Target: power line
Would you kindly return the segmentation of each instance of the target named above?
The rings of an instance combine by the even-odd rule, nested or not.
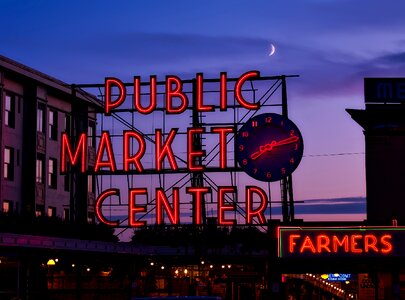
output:
[[[355,155],[363,155],[366,153],[364,152],[348,152],[344,153],[337,153],[321,154],[317,154],[303,155],[303,157],[320,157],[337,156]]]

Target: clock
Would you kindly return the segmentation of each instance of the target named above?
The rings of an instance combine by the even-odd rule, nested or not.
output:
[[[272,113],[265,113],[253,117],[246,122],[240,129],[237,134],[236,141],[236,159],[241,167],[249,176],[260,181],[271,182],[281,180],[290,175],[298,167],[303,155],[303,141],[302,136],[297,126],[289,119],[278,114]]]

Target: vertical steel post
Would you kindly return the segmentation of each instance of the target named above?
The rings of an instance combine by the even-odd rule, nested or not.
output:
[[[199,117],[199,113],[197,109],[197,87],[195,79],[193,82],[193,91],[192,95],[193,99],[192,108],[192,128],[198,128],[202,127]],[[203,187],[204,183],[203,179],[204,173],[202,172],[192,172],[192,178],[191,183],[192,187]],[[192,138],[193,138],[193,146],[194,150],[198,151],[202,150],[202,134],[194,134]],[[203,195],[201,200],[201,204],[202,224],[205,229],[206,223],[206,215],[205,200],[205,196]],[[202,158],[198,156],[194,158],[193,165],[202,165]],[[196,204],[194,200],[193,207],[193,223],[195,219],[196,215],[195,216],[196,211],[195,206]]]
[[[293,192],[292,175],[289,175],[287,178],[282,180],[281,183],[282,208],[283,218],[283,222],[292,222],[294,219],[294,207]],[[286,118],[288,118],[287,89],[286,84],[286,76],[282,75],[282,115]]]

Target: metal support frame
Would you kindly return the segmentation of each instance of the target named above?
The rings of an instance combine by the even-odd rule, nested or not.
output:
[[[192,126],[196,128],[205,126],[225,124],[235,128],[235,134],[226,143],[235,142],[236,131],[248,119],[261,112],[264,108],[281,107],[283,117],[288,117],[287,92],[286,78],[295,77],[299,75],[284,75],[277,76],[261,77],[253,81],[260,81],[262,86],[264,81],[272,82],[259,99],[256,99],[256,90],[253,85],[252,80],[250,89],[245,87],[243,91],[252,93],[254,102],[260,102],[260,106],[259,110],[253,111],[247,111],[243,116],[239,117],[239,112],[242,107],[236,104],[227,106],[233,113],[233,121],[225,123],[217,122],[213,123],[214,124],[203,122],[201,113],[196,110],[196,98],[194,93],[196,86],[195,79],[181,81],[184,84],[191,84],[191,90],[185,93],[193,93],[192,104],[187,107],[186,110],[191,110]],[[198,187],[202,187],[205,183],[215,191],[217,187],[215,181],[208,176],[209,172],[220,173],[229,173],[232,181],[235,185],[236,173],[242,170],[236,164],[224,171],[216,167],[210,167],[209,165],[219,154],[219,143],[208,152],[204,158],[197,157],[194,165],[203,164],[207,166],[204,172],[198,172],[190,174],[185,168],[173,171],[169,168],[164,168],[160,173],[152,169],[146,170],[145,174],[165,174],[162,175],[186,173],[182,177],[169,187],[163,186],[166,192],[174,186],[181,188],[191,182],[191,186]],[[283,222],[290,222],[294,220],[294,206],[292,182],[292,175],[280,182]],[[121,109],[116,109],[110,116],[130,130],[134,130],[138,132],[149,142],[153,144],[152,133],[144,133],[120,115],[122,113],[137,113],[133,108],[125,108]],[[102,102],[104,99],[104,95],[101,90],[105,86],[102,84],[79,84],[75,86],[84,90],[99,89],[100,93],[99,97]],[[194,140],[193,146],[196,151],[204,150],[204,146],[202,142],[202,136],[198,135]],[[268,101],[281,86],[281,103],[273,103]],[[207,215],[205,198],[202,204],[203,223],[205,226]],[[204,79],[203,83],[219,83],[219,79]],[[243,210],[236,201],[236,213],[243,215]],[[113,175],[108,171],[103,171],[97,175]],[[233,203],[235,199],[228,195],[226,201]],[[228,78],[228,82],[236,82],[239,78]],[[148,199],[146,205],[154,203],[155,199]],[[154,208],[147,211],[142,218],[153,212]],[[128,174],[127,172],[122,172],[118,170],[113,174]],[[150,82],[141,82],[141,86],[148,86]],[[157,85],[164,85],[165,81],[158,81]],[[121,227],[128,228],[123,225],[126,220],[121,220]],[[134,83],[125,83],[124,85],[130,87]],[[203,93],[219,92],[210,90]],[[157,112],[162,111],[164,108],[157,108]],[[165,125],[165,115],[163,112],[163,119]],[[184,161],[176,155],[176,159]],[[213,107],[218,110],[218,105]],[[185,180],[190,175],[189,180]],[[179,203],[186,204],[190,205],[190,203]],[[150,95],[146,93],[141,95]],[[129,174],[138,174],[135,172]],[[228,93],[233,91],[227,90]],[[101,118],[105,118],[102,114]]]

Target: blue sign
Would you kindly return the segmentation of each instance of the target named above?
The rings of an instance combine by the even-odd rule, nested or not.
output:
[[[351,276],[351,274],[341,274],[336,273],[334,274],[328,274],[328,281],[340,281],[344,282],[350,280]]]

